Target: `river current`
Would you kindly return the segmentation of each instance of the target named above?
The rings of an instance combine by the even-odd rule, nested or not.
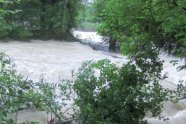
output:
[[[72,70],[76,71],[84,61],[93,60],[108,59],[115,63],[120,64],[124,63],[127,61],[126,57],[121,57],[121,55],[114,53],[110,53],[102,51],[96,51],[92,49],[88,46],[82,44],[78,42],[64,42],[51,40],[45,41],[33,40],[29,42],[22,42],[16,41],[0,43],[0,51],[5,53],[11,57],[16,66],[17,71],[29,79],[36,81],[42,76],[48,81],[55,82],[59,80],[59,78],[64,79],[72,79]],[[183,100],[175,104],[168,102],[164,104],[162,115],[169,117],[169,120],[165,122],[161,121],[156,118],[148,118],[149,124],[186,124],[186,100]],[[186,71],[182,71],[178,72],[176,68],[184,62],[180,61],[178,63],[178,65],[174,66],[169,61],[176,59],[163,54],[159,57],[164,60],[165,60],[164,67],[162,74],[163,75],[167,74],[168,78],[162,82],[163,86],[170,89],[174,89],[180,80],[186,80]],[[42,112],[24,111],[20,113],[19,112],[18,121],[21,122],[26,119],[29,120],[37,120],[43,123],[46,123],[46,114]],[[92,42],[101,42],[101,36],[97,36],[95,32],[75,32],[74,34],[80,39]]]

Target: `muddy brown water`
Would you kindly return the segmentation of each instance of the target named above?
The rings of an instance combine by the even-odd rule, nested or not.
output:
[[[4,43],[0,43],[0,51],[4,52],[9,55],[12,59],[16,66],[17,71],[26,77],[37,82],[42,74],[46,80],[53,82],[58,81],[59,77],[63,79],[71,79],[72,70],[77,70],[83,62],[83,61],[92,60],[109,59],[115,63],[120,64],[124,63],[127,61],[125,57],[121,58],[112,58],[113,54],[106,53],[102,51],[96,51],[92,49],[88,46],[83,45],[77,42],[62,42],[50,40],[45,41],[34,40],[30,42],[20,42],[16,41]],[[164,122],[159,120],[156,118],[148,118],[148,122],[151,124],[186,124],[186,100],[175,104],[169,102],[165,102],[162,114],[169,117],[169,121]],[[172,89],[174,89],[179,80],[186,80],[186,71],[177,72],[176,67],[178,66],[173,67],[169,62],[174,58],[169,57],[165,55],[162,55],[159,57],[165,60],[164,67],[162,74],[166,74],[170,77],[161,83],[163,86]],[[26,120],[30,121],[35,120],[45,124],[48,117],[45,112],[38,112],[31,110],[26,110],[18,113],[18,122],[22,122]],[[119,56],[116,53],[115,56]]]

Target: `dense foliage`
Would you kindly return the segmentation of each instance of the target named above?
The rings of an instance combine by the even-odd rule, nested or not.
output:
[[[0,28],[1,26],[0,31],[0,35],[1,33],[0,38],[3,38],[7,36],[10,29],[10,26],[6,23],[5,19],[5,15],[9,12],[11,12],[13,11],[9,11],[7,8],[7,5],[13,2],[2,0],[0,0]]]
[[[105,34],[111,37],[116,39],[122,43],[121,47],[123,53],[129,55],[137,55],[143,51],[147,55],[149,51],[162,50],[167,51],[169,54],[177,56],[177,57],[186,58],[186,16],[186,0],[106,0],[108,1],[100,0],[95,0],[94,5],[97,12],[98,19],[101,23],[98,30],[101,34]]]
[[[75,104],[78,106],[80,123],[87,124],[106,124],[121,123],[130,124],[145,123],[144,117],[148,114],[155,116],[159,115],[161,111],[161,104],[174,92],[167,89],[163,89],[159,83],[163,78],[161,77],[162,63],[159,59],[158,56],[162,50],[179,57],[186,58],[186,15],[185,0],[121,0],[95,0],[94,4],[98,22],[100,22],[99,33],[109,36],[114,46],[116,41],[120,41],[122,53],[130,56],[129,62],[120,67],[106,60],[100,61],[98,63],[90,62],[84,63],[79,70],[73,87],[76,94]],[[16,38],[20,39],[29,38],[40,38],[44,37],[66,38],[70,35],[70,29],[75,25],[75,21],[81,2],[80,0],[18,0],[12,1],[4,0],[0,0],[0,38]],[[68,110],[64,112],[60,111],[66,106],[66,102],[73,97],[73,93],[70,81],[62,81],[62,83],[56,84],[47,83],[43,79],[38,83],[25,80],[21,75],[17,74],[9,57],[2,53],[0,53],[0,122],[3,124],[12,124],[16,123],[16,118],[12,118],[12,115],[24,109],[30,108],[41,111],[45,111],[54,115],[47,123],[62,123],[67,119],[64,115]],[[92,21],[91,17],[87,18],[82,14],[82,20]],[[93,10],[88,7],[89,13]],[[180,85],[180,89],[185,89]]]
[[[2,8],[13,11],[18,10],[15,12],[6,13],[1,24],[3,28],[0,30],[4,33],[0,35],[1,38],[11,37],[10,38],[16,39],[14,38],[19,38],[20,39],[33,37],[40,38],[44,37],[49,38],[65,38],[69,37],[70,33],[70,29],[75,26],[76,22],[76,17],[78,14],[79,5],[81,4],[81,0],[21,0],[23,1],[15,2],[12,1],[8,4],[1,2],[1,4]]]
[[[153,73],[149,72],[144,73],[143,71],[136,67],[136,65],[129,63],[120,67],[112,63],[107,60],[103,60],[96,63],[92,62],[88,62],[84,63],[80,69],[79,69],[76,81],[74,87],[77,94],[76,104],[80,107],[80,116],[82,120],[80,123],[85,124],[93,124],[97,123],[102,124],[114,124],[112,123],[121,124],[132,124],[145,123],[144,117],[148,114],[154,116],[160,115],[162,102],[168,98],[168,90],[162,88],[162,87],[159,83],[160,79],[157,76],[156,72]]]
[[[12,68],[13,65],[10,64],[10,60],[9,59],[5,54],[1,53],[0,56],[0,97],[1,101],[0,106],[1,110],[0,111],[0,122],[5,124],[6,123],[13,123],[13,119],[12,121],[8,116],[11,116],[8,114],[15,112],[19,110],[21,106],[27,105],[27,99],[25,99],[25,95],[27,95],[29,91],[31,85],[24,80],[22,78],[20,75],[16,75],[16,72]]]
[[[147,113],[151,112],[152,116],[157,116],[161,111],[161,103],[166,100],[169,95],[176,92],[161,88],[160,82],[163,78],[161,77],[162,63],[159,59],[159,54],[163,51],[180,58],[186,58],[186,8],[185,10],[186,0],[169,0],[171,1],[158,0],[95,0],[94,5],[97,17],[97,21],[101,23],[98,29],[99,33],[110,37],[110,46],[116,45],[114,42],[119,41],[121,44],[121,52],[124,54],[129,56],[129,62],[121,67],[118,67],[110,62],[104,61],[93,63],[89,62],[84,64],[80,69],[77,76],[74,87],[77,94],[76,104],[79,106],[80,110],[79,110],[82,121],[81,123],[90,124],[98,123],[102,124],[115,123],[137,124],[142,122]],[[179,84],[178,89],[180,89],[186,89]],[[186,65],[186,64],[180,68],[183,69]],[[182,93],[178,90],[177,94]]]

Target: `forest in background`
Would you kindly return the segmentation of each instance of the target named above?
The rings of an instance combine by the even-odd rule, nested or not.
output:
[[[158,57],[163,51],[171,55],[186,60],[186,0],[107,0],[95,0],[92,4],[85,7],[84,1],[72,0],[14,0],[0,0],[0,34],[1,38],[11,38],[15,39],[34,38],[67,38],[71,29],[77,22],[91,22],[92,19],[99,24],[97,29],[99,34],[110,37],[110,45],[113,51],[116,42],[120,42],[121,54],[128,56],[129,61],[120,67],[107,60],[103,60],[96,62],[85,62],[78,71],[73,82],[71,81],[61,81],[58,85],[45,82],[42,78],[40,82],[27,81],[16,72],[10,58],[1,52],[0,57],[0,97],[1,101],[0,106],[0,120],[2,124],[16,124],[16,118],[12,118],[10,115],[27,108],[32,108],[41,111],[45,111],[55,116],[48,121],[49,124],[67,123],[75,120],[82,124],[122,124],[139,124],[148,123],[145,119],[147,112],[153,117],[159,116],[165,121],[168,119],[161,116],[162,106],[163,102],[168,101],[177,102],[186,96],[186,89],[183,84],[179,84],[176,90],[165,89],[161,86],[160,82],[168,77],[162,77],[161,72],[163,68],[163,61]],[[73,99],[75,102],[73,107],[75,111],[71,118],[66,118],[61,111],[65,106],[64,99]],[[186,63],[177,69],[185,72]],[[94,18],[86,16],[93,11],[96,14]],[[56,97],[61,99],[64,102],[60,103],[56,102]],[[77,95],[75,99],[71,95],[74,91]],[[100,76],[95,76],[96,71],[100,72]],[[28,124],[36,124],[36,122],[25,122]],[[90,11],[86,9],[92,7]],[[61,93],[56,94],[56,90]],[[79,109],[75,109],[77,106]]]
[[[54,38],[65,39],[69,37],[72,37],[70,33],[71,28],[76,26],[76,22],[77,22],[76,18],[78,15],[78,11],[83,5],[81,1],[82,0],[20,0],[7,0],[3,1],[1,0],[0,5],[1,9],[5,10],[3,13],[1,10],[0,29],[0,38],[3,39],[8,38],[15,39],[36,38]]]

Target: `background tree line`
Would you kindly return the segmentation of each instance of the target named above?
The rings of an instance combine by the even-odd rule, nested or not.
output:
[[[6,10],[1,18],[0,24],[1,26],[0,32],[1,32],[0,38],[11,38],[15,39],[34,38],[67,38],[71,35],[70,32],[71,28],[75,26],[76,24],[76,17],[78,14],[78,9],[80,9],[81,4],[81,0],[20,0],[15,1],[9,0],[11,1],[0,1],[0,5],[3,10]]]

